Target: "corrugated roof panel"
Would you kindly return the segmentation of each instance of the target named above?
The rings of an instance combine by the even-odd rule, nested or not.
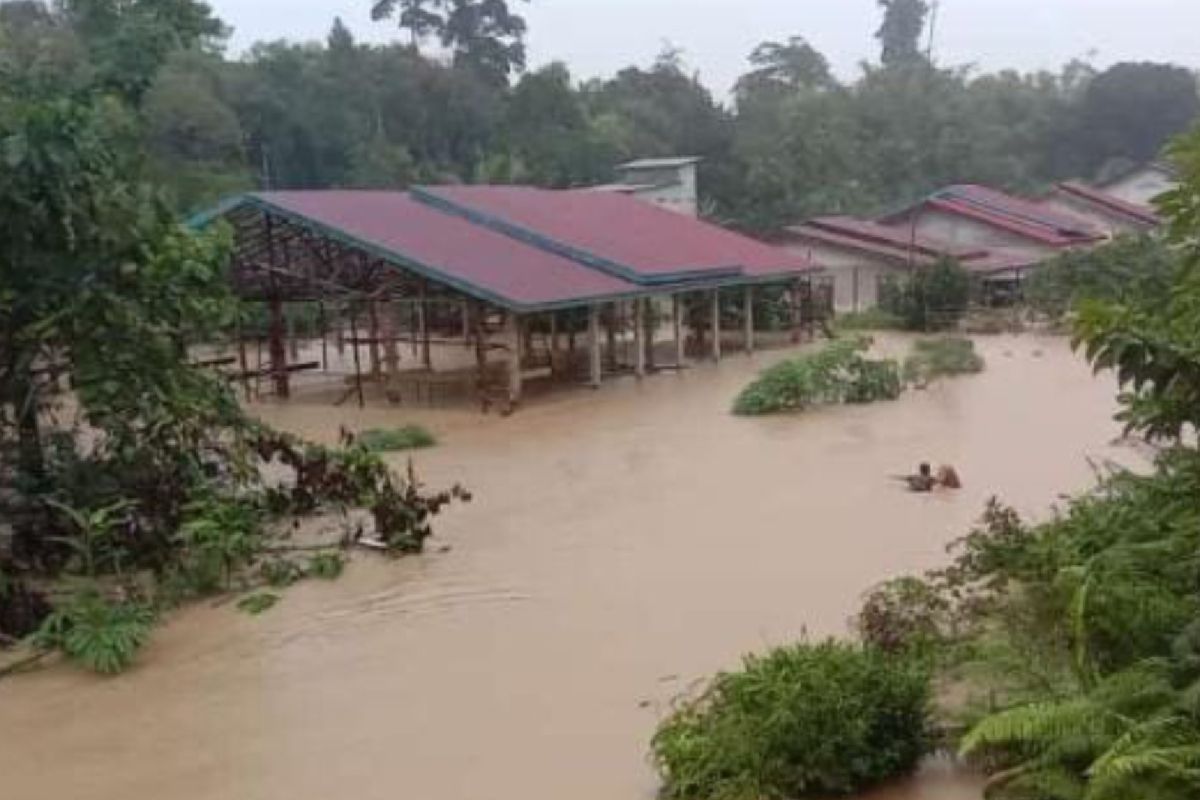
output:
[[[471,221],[491,226],[508,234],[642,284],[650,285],[692,279],[716,279],[735,276],[762,277],[805,271],[813,267],[805,258],[699,220],[669,211],[625,195],[583,190],[556,191],[514,186],[445,186],[414,189],[415,198],[467,216]]]
[[[444,213],[410,198],[406,193],[371,191],[284,191],[253,194],[249,196],[281,212],[293,214],[344,234],[446,277],[463,288],[471,287],[515,305],[539,305],[640,291],[636,285]]]
[[[1075,181],[1069,181],[1058,184],[1057,189],[1074,196],[1145,225],[1154,226],[1161,223],[1161,219],[1153,209],[1126,201],[1102,191]]]
[[[971,217],[1053,246],[1066,246],[1097,241],[1103,238],[1103,234],[1085,221],[1064,212],[1052,211],[1029,201],[986,187],[970,184],[947,187],[931,197],[930,204],[941,209]]]

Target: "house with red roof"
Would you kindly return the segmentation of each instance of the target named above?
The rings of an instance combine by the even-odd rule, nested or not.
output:
[[[1152,206],[1154,199],[1177,186],[1179,180],[1177,171],[1168,163],[1155,161],[1134,166],[1099,184],[1098,188],[1105,193],[1126,202],[1145,207]]]
[[[1038,200],[1039,204],[1049,209],[1071,214],[1083,218],[1110,236],[1143,233],[1157,228],[1162,221],[1153,208],[1128,201],[1078,181],[1059,182],[1048,194]]]
[[[904,276],[912,270],[946,259],[954,260],[970,272],[986,280],[1006,279],[1034,265],[1039,260],[1019,248],[965,246],[896,225],[887,225],[846,216],[816,217],[788,228],[783,239],[784,246],[812,261],[819,269],[819,274],[832,280],[834,306],[840,313],[868,310],[877,304],[881,284],[889,277]]]

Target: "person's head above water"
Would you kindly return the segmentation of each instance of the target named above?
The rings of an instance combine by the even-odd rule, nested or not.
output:
[[[931,474],[931,465],[926,462],[922,462],[919,466],[919,474],[924,477],[929,477]]]

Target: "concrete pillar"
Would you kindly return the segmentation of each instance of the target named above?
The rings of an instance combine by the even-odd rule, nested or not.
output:
[[[754,291],[752,286],[745,287],[744,302],[744,349],[747,354],[753,354],[755,343],[754,339],[755,335],[754,308],[753,304],[754,298]]]
[[[600,307],[596,305],[589,306],[588,342],[590,361],[590,384],[595,388],[599,388],[602,378],[602,360],[600,336]]]
[[[712,357],[714,361],[719,361],[722,356],[721,333],[720,298],[719,289],[714,289],[712,293],[711,306]]]
[[[646,313],[645,302],[644,298],[637,298],[633,301],[634,309],[634,339],[635,361],[635,375],[639,380],[646,375],[645,315]]]
[[[508,377],[509,400],[514,405],[519,402],[522,390],[522,373],[521,369],[522,353],[522,338],[521,321],[515,313],[507,313],[506,318],[506,334],[505,339],[508,346],[508,361],[507,365]]]
[[[462,301],[461,306],[462,336],[464,343],[469,344],[472,339],[470,309],[468,301]]]
[[[673,333],[676,352],[676,363],[677,367],[682,368],[685,360],[685,340],[683,334],[683,330],[682,317],[684,309],[682,300],[680,295],[672,295],[673,309]]]

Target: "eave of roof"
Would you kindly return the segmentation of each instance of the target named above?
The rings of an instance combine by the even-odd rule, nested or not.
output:
[[[652,158],[639,159],[620,164],[615,168],[619,171],[632,171],[687,166],[701,162],[704,158],[696,156],[682,156],[678,157]]]
[[[984,187],[972,185],[950,186],[936,193],[925,202],[927,206],[944,212],[963,216],[1053,247],[1065,247],[1103,240],[1104,234],[1081,220],[1061,212],[1052,212],[1031,202]]]
[[[1057,184],[1056,189],[1074,197],[1140,224],[1154,226],[1161,224],[1161,218],[1150,208],[1126,201],[1102,191],[1075,181],[1068,181]]]

